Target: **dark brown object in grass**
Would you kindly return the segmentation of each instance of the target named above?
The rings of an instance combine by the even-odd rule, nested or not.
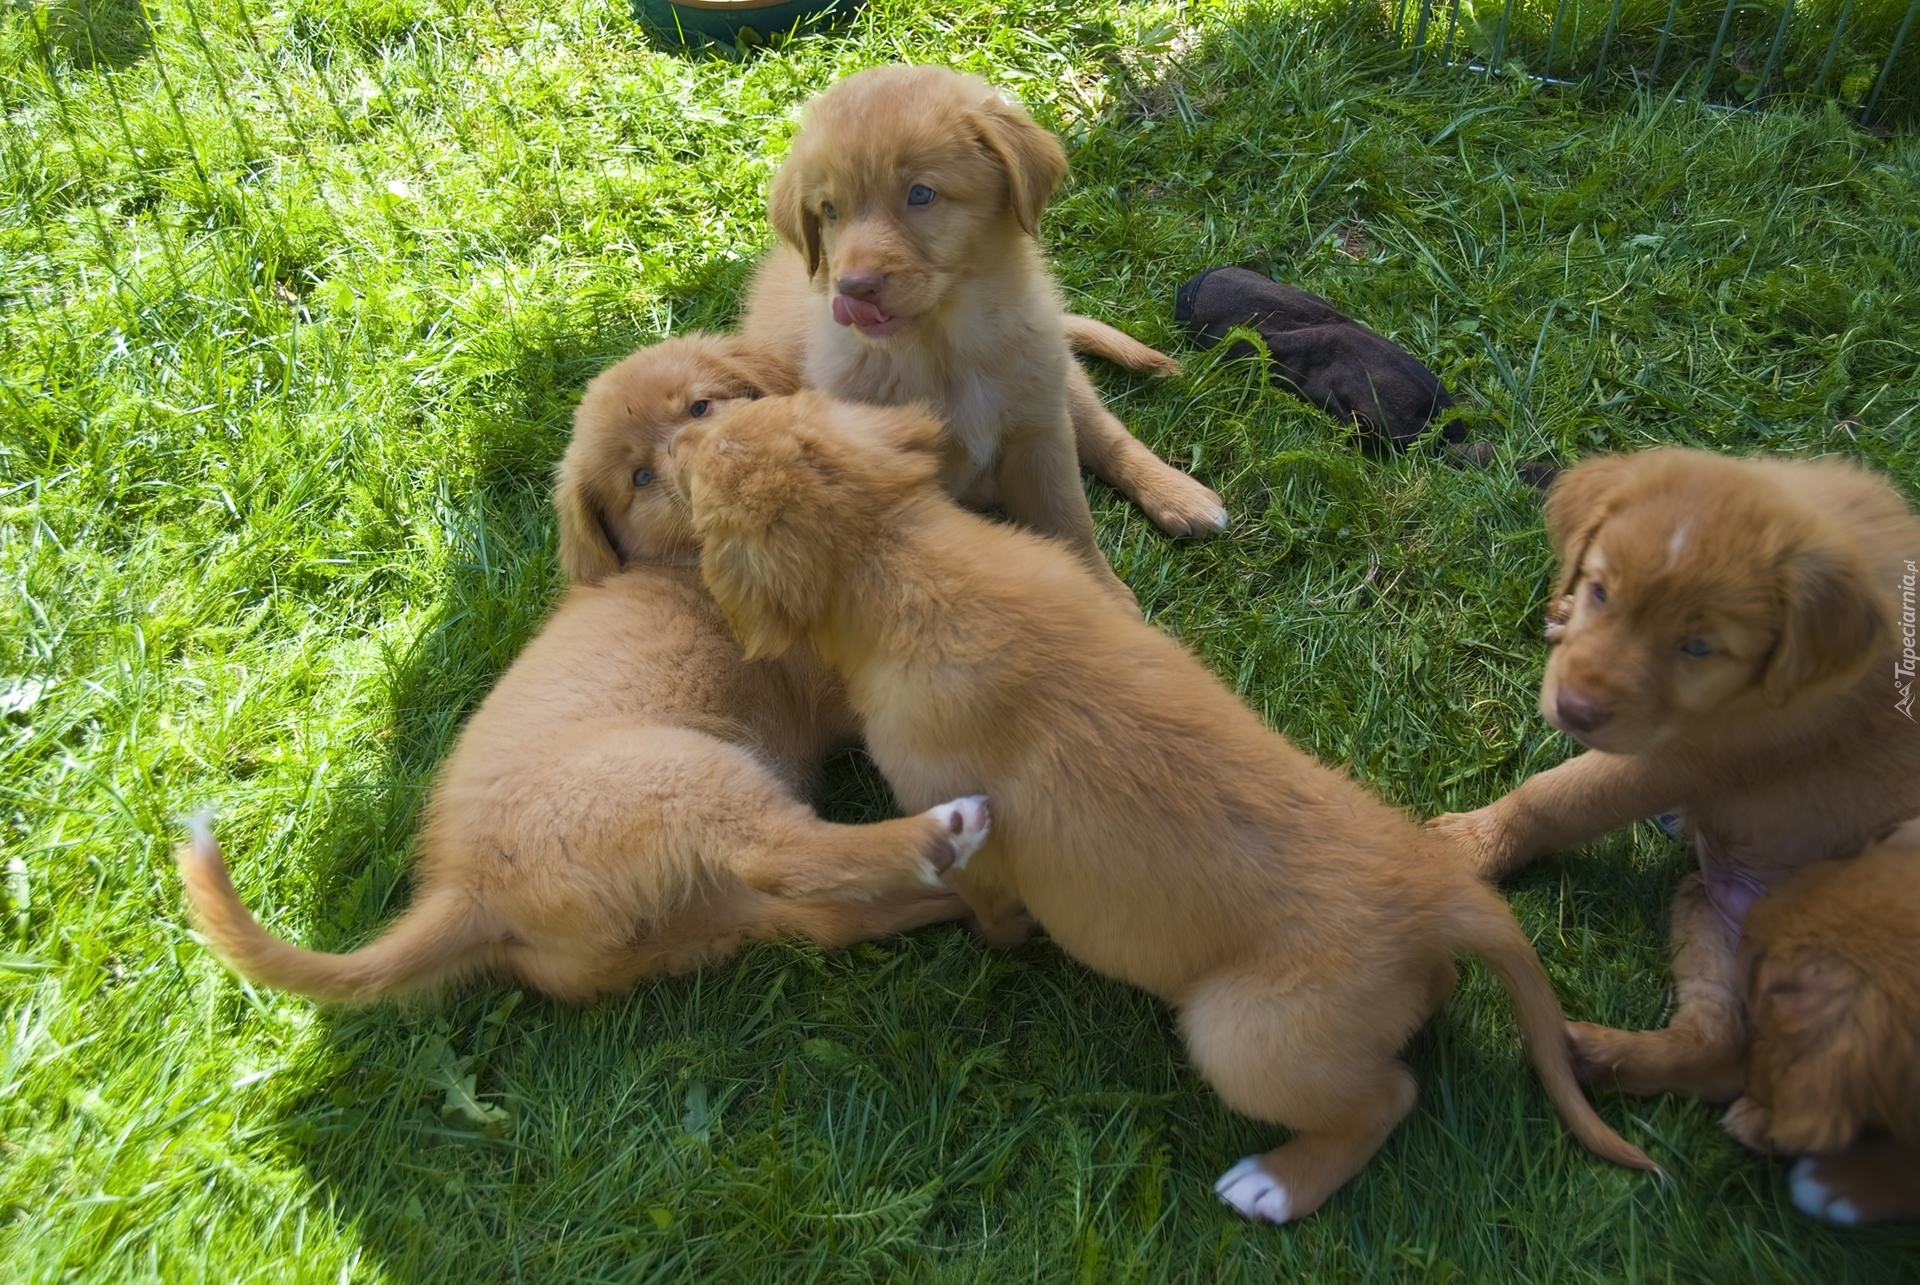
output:
[[[1435,415],[1452,406],[1455,400],[1432,372],[1405,350],[1342,313],[1324,298],[1239,267],[1209,269],[1188,281],[1177,293],[1174,317],[1193,329],[1197,344],[1206,349],[1218,344],[1234,327],[1249,327],[1260,333],[1272,358],[1271,381],[1339,418],[1401,445],[1421,434]],[[1229,352],[1235,356],[1251,355],[1253,346],[1241,340]]]

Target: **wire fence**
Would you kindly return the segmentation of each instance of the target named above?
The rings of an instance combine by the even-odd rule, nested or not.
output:
[[[1785,102],[1829,99],[1839,102],[1862,126],[1881,130],[1920,119],[1920,0],[1728,0],[1722,5],[1663,0],[1386,0],[1393,36],[1411,51],[1411,66],[1457,67],[1485,74],[1526,74],[1540,80],[1603,90],[1629,87],[1673,93],[1719,106],[1744,109]]]
[[[375,235],[411,204],[434,200],[432,175],[450,160],[485,167],[494,151],[473,133],[545,134],[565,124],[528,115],[524,102],[547,102],[563,117],[578,108],[574,90],[536,84],[507,101],[500,76],[540,80],[538,58],[491,68],[474,63],[459,33],[477,27],[502,49],[537,47],[543,22],[538,9],[506,0],[413,0],[364,7],[350,39],[262,0],[37,0],[1,7],[0,164],[7,171],[13,267],[0,271],[0,293],[31,303],[22,251],[52,271],[52,239],[94,243],[99,265],[121,290],[141,291],[146,265],[122,253],[130,225],[150,207],[188,207],[223,225],[222,210],[273,199],[253,180],[264,167],[292,165],[302,173],[274,231],[282,263],[311,259],[355,230]],[[1534,77],[1596,91],[1632,87],[1741,108],[1834,99],[1870,127],[1920,122],[1920,0],[1735,0],[1683,5],[1680,0],[1352,0],[1347,15],[1379,22],[1407,51],[1411,68]],[[471,102],[491,109],[480,116],[445,110],[454,136],[425,143],[414,134],[423,102],[442,102],[454,87]],[[178,228],[150,249],[171,270],[207,246]]]

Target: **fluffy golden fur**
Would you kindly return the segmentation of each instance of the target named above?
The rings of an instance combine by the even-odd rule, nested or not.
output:
[[[1583,462],[1562,476],[1547,500],[1547,529],[1560,560],[1540,707],[1548,721],[1590,748],[1476,812],[1441,817],[1433,824],[1468,845],[1485,875],[1497,878],[1544,852],[1572,846],[1649,815],[1678,811],[1702,866],[1683,883],[1673,911],[1677,1011],[1666,1030],[1632,1034],[1584,1024],[1571,1028],[1582,1073],[1639,1093],[1682,1092],[1726,1102],[1741,1092],[1745,1027],[1735,956],[1743,911],[1786,873],[1818,861],[1853,854],[1920,812],[1920,736],[1911,714],[1913,588],[1920,524],[1887,481],[1857,466],[1828,460],[1734,459],[1694,450],[1668,448]]]
[[[1792,1197],[1803,1211],[1847,1225],[1891,1219],[1920,1219],[1920,826],[1855,858],[1818,863],[1786,877],[1745,919],[1740,956],[1752,1033],[1744,1093],[1726,1116],[1728,1130],[1755,1149],[1799,1156],[1792,1175]]]
[[[563,563],[578,583],[474,714],[440,772],[426,814],[411,908],[370,945],[340,956],[299,949],[266,933],[239,899],[211,833],[203,827],[176,853],[196,918],[217,954],[251,980],[330,1001],[362,1001],[480,973],[579,1001],[719,959],[752,940],[798,934],[830,947],[964,915],[965,904],[938,883],[937,870],[976,845],[988,822],[982,800],[958,800],[909,818],[856,826],[822,822],[801,799],[828,748],[857,731],[837,684],[804,645],[748,664],[691,562],[697,550],[671,478],[665,440],[699,416],[717,420],[762,392],[792,388],[791,368],[734,340],[676,339],[630,357],[592,381],[577,413],[575,434],[558,473]]]
[[[742,333],[786,353],[803,368],[806,383],[848,400],[884,405],[926,403],[944,418],[951,432],[943,460],[943,481],[957,498],[976,509],[999,504],[1015,522],[1066,540],[1106,577],[1079,475],[1079,461],[1133,499],[1168,533],[1186,535],[1223,530],[1227,516],[1214,492],[1153,456],[1106,408],[1069,351],[1069,342],[1143,370],[1167,359],[1099,323],[1065,315],[1035,239],[1042,208],[1067,167],[1059,141],[980,79],[938,67],[889,65],[842,79],[809,104],[799,133],[770,190],[770,218],[782,241],[750,286]]]
[[[1505,905],[1453,852],[1341,774],[1316,763],[1269,730],[1187,652],[1116,602],[1067,548],[957,508],[939,485],[943,439],[938,422],[916,409],[852,406],[809,392],[759,402],[677,438],[675,480],[687,492],[705,578],[750,655],[778,655],[805,639],[844,677],[876,763],[909,808],[963,790],[993,797],[993,834],[977,854],[948,872],[992,942],[1021,941],[1035,916],[1059,945],[1094,969],[1147,989],[1176,1007],[1196,1067],[1235,1110],[1297,1131],[1291,1143],[1238,1165],[1220,1180],[1220,1195],[1246,1215],[1280,1221],[1307,1216],[1359,1169],[1414,1106],[1415,1083],[1396,1053],[1452,992],[1456,951],[1481,953],[1510,991],[1532,1059],[1561,1117],[1586,1146],[1623,1165],[1652,1166],[1599,1119],[1577,1089],[1561,1034],[1563,1017],[1532,949]]]

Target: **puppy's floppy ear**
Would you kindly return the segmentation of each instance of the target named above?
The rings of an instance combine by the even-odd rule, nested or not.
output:
[[[1784,559],[1778,573],[1786,607],[1781,634],[1762,678],[1763,689],[1769,701],[1779,705],[1806,687],[1854,678],[1871,659],[1889,627],[1884,610],[1873,590],[1861,559],[1852,551],[1825,544],[1802,548]]]
[[[1767,1137],[1777,1148],[1795,1153],[1833,1150],[1848,1143],[1866,1122],[1863,1114],[1887,1051],[1878,1035],[1886,1016],[1878,993],[1849,962],[1825,947],[1807,947],[1761,965],[1752,1000],[1755,1034],[1748,1068],[1749,1092],[1768,1100],[1771,1111]]]
[[[1057,137],[1037,125],[1023,110],[997,95],[990,96],[971,117],[984,146],[996,157],[1006,174],[1011,207],[1024,232],[1037,236],[1041,214],[1053,190],[1067,171],[1067,159]]]
[[[1587,547],[1610,511],[1611,505],[1634,466],[1634,456],[1613,456],[1592,457],[1559,474],[1545,500],[1545,524],[1552,548],[1561,564],[1553,598],[1563,598],[1571,592]]]
[[[570,450],[560,463],[553,497],[559,520],[560,563],[570,581],[579,584],[593,584],[618,571],[622,561],[603,516],[590,494],[582,463]]]
[[[772,347],[730,336],[723,340],[725,360],[731,374],[737,378],[751,396],[785,396],[798,391],[801,385],[799,373],[792,363]]]
[[[805,257],[810,281],[817,275],[822,262],[821,232],[818,217],[805,207],[800,160],[790,154],[773,177],[769,192],[769,220],[781,239]]]
[[[692,443],[680,475],[701,549],[701,573],[750,660],[780,654],[804,637],[807,629],[823,613],[834,548],[830,507],[826,502],[816,461],[792,423],[810,393],[798,398],[769,399],[738,410]]]
[[[1755,1017],[1771,1029],[1794,1036],[1823,1031],[1844,1015],[1851,1005],[1860,982],[1859,974],[1845,960],[1825,948],[1813,947],[1793,951],[1786,960],[1764,959],[1758,964],[1754,986]]]

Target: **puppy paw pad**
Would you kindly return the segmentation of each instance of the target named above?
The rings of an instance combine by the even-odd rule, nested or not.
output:
[[[1288,1222],[1291,1216],[1290,1198],[1285,1187],[1264,1170],[1257,1156],[1248,1156],[1234,1165],[1216,1181],[1215,1190],[1221,1200],[1245,1217],[1277,1224]]]
[[[936,863],[940,869],[964,869],[990,833],[991,817],[987,796],[969,796],[936,806],[929,813],[947,834],[946,864]]]
[[[1790,1173],[1790,1187],[1793,1203],[1804,1213],[1839,1225],[1852,1226],[1860,1221],[1859,1210],[1847,1199],[1835,1199],[1833,1191],[1816,1175],[1817,1163],[1813,1157],[1801,1157],[1794,1165]]]

